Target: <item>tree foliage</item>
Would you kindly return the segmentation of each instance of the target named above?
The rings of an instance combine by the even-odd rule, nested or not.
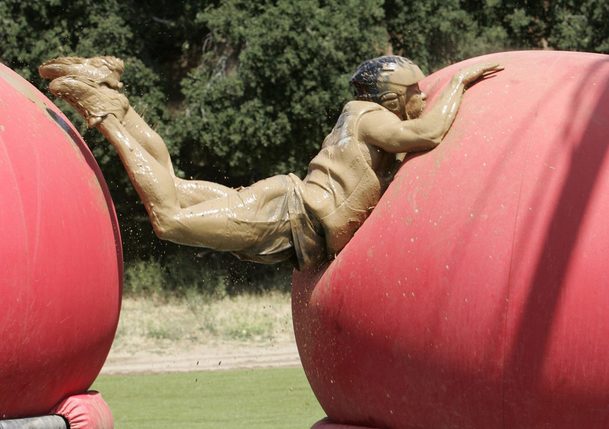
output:
[[[0,4],[0,59],[44,91],[47,84],[40,81],[35,70],[45,59],[66,55],[116,55],[126,60],[125,90],[134,106],[165,138],[180,175],[238,186],[277,173],[295,172],[301,175],[349,96],[348,79],[361,60],[391,52],[413,58],[427,73],[467,57],[507,49],[562,49],[609,53],[609,3],[598,0],[340,0],[254,0],[149,0],[40,0],[33,2],[2,0]],[[253,279],[273,275],[275,269],[254,267],[220,255],[198,257],[179,247],[159,242],[153,236],[145,214],[113,151],[95,131],[87,130],[77,114],[69,115],[91,146],[109,184],[119,213],[128,260],[168,260],[173,265],[205,266],[224,277]],[[64,112],[71,109],[59,102]]]
[[[332,120],[337,117],[342,104],[349,98],[348,78],[354,67],[361,59],[381,52],[384,41],[382,3],[378,0],[321,2],[317,0],[252,2],[245,0],[228,0],[198,13],[195,19],[203,27],[209,29],[201,62],[182,82],[186,113],[181,123],[183,149],[190,159],[198,159],[203,165],[197,166],[213,179],[221,179],[225,176],[242,184],[274,174],[295,171],[302,174],[308,160],[318,147]],[[368,31],[352,31],[362,27]]]

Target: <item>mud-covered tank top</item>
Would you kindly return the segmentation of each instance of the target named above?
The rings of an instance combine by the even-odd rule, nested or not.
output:
[[[384,108],[378,104],[364,101],[352,101],[346,104],[334,128],[324,141],[320,152],[309,164],[308,173],[303,182],[306,188],[305,199],[306,206],[319,220],[324,230],[328,255],[331,257],[335,255],[345,246],[365,220],[378,202],[384,189],[380,179],[362,152],[364,145],[358,137],[358,123],[363,114]]]

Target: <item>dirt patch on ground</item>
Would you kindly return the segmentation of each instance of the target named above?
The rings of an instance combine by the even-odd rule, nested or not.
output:
[[[292,328],[289,296],[285,294],[268,294],[261,296],[248,296],[209,301],[201,297],[194,297],[168,300],[162,299],[126,298],[123,302],[120,323],[112,349],[101,374],[122,374],[126,373],[213,370],[244,368],[300,366]]]
[[[186,350],[176,350],[172,353],[162,354],[146,351],[139,352],[132,354],[111,353],[102,370],[101,374],[116,374],[152,372],[173,372],[205,370],[221,370],[242,368],[280,367],[299,366],[300,362],[295,343],[279,344],[237,344],[225,343],[223,344],[203,345]]]

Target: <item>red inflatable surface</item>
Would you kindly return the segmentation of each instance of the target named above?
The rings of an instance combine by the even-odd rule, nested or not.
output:
[[[122,260],[120,239],[114,210],[107,189],[92,155],[74,128],[54,105],[36,89],[5,66],[0,67],[0,419],[44,414],[67,395],[86,391],[98,374],[112,343],[119,315]]]
[[[433,98],[457,69],[472,62],[489,61],[502,63],[506,70],[469,88],[456,121],[443,143],[433,151],[407,160],[369,219],[335,261],[319,273],[297,273],[294,278],[293,309],[297,341],[305,371],[315,393],[332,422],[382,428],[461,428],[474,429],[609,428],[609,262],[609,56],[558,52],[509,52],[478,58],[446,68],[426,78],[421,85]]]

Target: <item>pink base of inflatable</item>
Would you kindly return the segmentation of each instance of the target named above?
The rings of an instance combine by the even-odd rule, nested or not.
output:
[[[406,161],[374,212],[335,261],[318,273],[295,273],[293,285],[293,312],[296,337],[305,372],[319,401],[332,422],[383,428],[501,428],[606,429],[609,425],[609,221],[609,56],[590,54],[540,51],[500,53],[465,62],[500,62],[506,70],[469,88],[454,126],[437,149]],[[446,68],[426,78],[420,86],[433,98],[463,63]]]
[[[355,426],[338,424],[334,424],[327,420],[328,419],[323,419],[311,427],[311,429],[378,429],[376,428],[367,427],[359,426]]]
[[[68,423],[69,429],[114,429],[114,420],[110,409],[100,393],[95,391],[91,391],[81,394],[71,396],[63,400],[61,403],[54,407],[51,413],[62,416]]]

